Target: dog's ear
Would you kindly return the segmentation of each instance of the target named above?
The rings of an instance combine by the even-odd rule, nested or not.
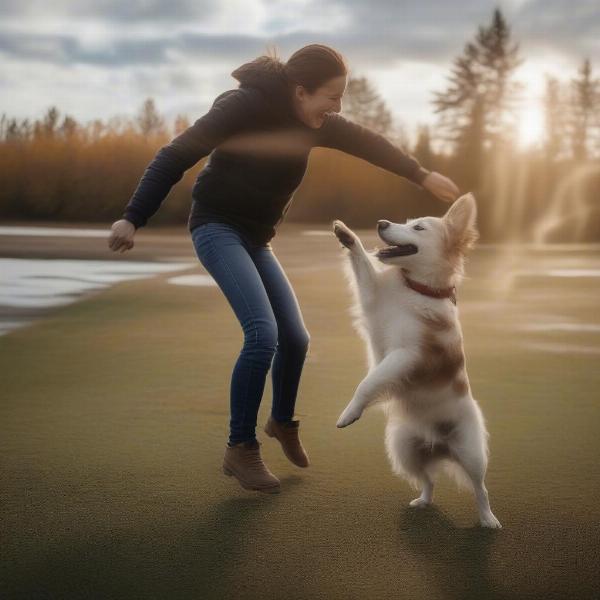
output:
[[[443,218],[449,234],[449,240],[454,249],[463,253],[467,251],[473,247],[479,236],[476,225],[477,211],[475,200],[472,193],[467,193],[456,200],[448,210]]]

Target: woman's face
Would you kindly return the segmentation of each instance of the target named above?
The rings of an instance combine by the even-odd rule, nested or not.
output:
[[[295,111],[299,119],[311,128],[320,128],[325,120],[325,113],[332,112],[339,113],[342,107],[341,100],[346,88],[346,75],[342,75],[331,79],[317,89],[312,95],[301,85],[295,86],[294,105]]]

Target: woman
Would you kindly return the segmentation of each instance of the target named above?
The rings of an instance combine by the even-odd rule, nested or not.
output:
[[[425,169],[381,135],[339,116],[348,71],[342,55],[325,45],[313,44],[296,51],[285,64],[273,57],[263,56],[238,68],[231,75],[241,83],[237,89],[229,90],[218,96],[208,112],[160,150],[147,168],[121,219],[113,224],[108,247],[122,252],[133,247],[134,234],[157,210],[172,186],[182,178],[184,172],[208,154],[208,159],[195,184],[188,226],[198,259],[222,289],[244,331],[244,343],[232,373],[230,393],[230,433],[223,464],[224,473],[235,476],[244,488],[270,492],[279,492],[279,481],[263,463],[254,429],[268,371],[271,367],[273,402],[265,432],[279,441],[288,459],[299,467],[307,467],[310,461],[299,439],[299,420],[293,420],[298,386],[310,339],[294,292],[269,243],[304,176],[311,147],[317,146],[335,148],[354,155],[404,177],[446,201],[453,201],[460,192],[450,179]]]

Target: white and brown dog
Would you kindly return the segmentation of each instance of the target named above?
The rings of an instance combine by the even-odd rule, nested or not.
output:
[[[434,479],[442,468],[462,486],[474,491],[482,527],[501,528],[500,523],[491,511],[484,482],[488,459],[488,434],[480,407],[472,396],[466,370],[461,329],[454,291],[463,276],[464,256],[478,238],[476,226],[476,204],[472,194],[466,194],[455,201],[443,217],[423,217],[398,224],[383,220],[378,221],[377,233],[387,246],[368,254],[357,235],[338,219],[333,224],[334,234],[348,250],[344,271],[355,296],[351,311],[356,329],[366,343],[369,371],[357,388],[352,399],[339,418],[337,427],[345,427],[358,420],[367,406],[376,402],[383,406],[387,415],[385,446],[394,472],[403,477],[414,487],[421,489],[421,495],[409,504],[416,508],[432,503]]]

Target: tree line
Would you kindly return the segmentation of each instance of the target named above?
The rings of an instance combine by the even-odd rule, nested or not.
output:
[[[402,126],[398,124],[372,84],[364,77],[350,77],[343,101],[343,115],[380,133],[415,156],[427,169],[439,171],[453,179],[463,192],[473,191],[478,199],[480,228],[483,240],[530,240],[541,230],[545,241],[600,240],[600,85],[589,59],[584,59],[578,71],[567,81],[547,76],[543,106],[544,130],[538,144],[523,150],[518,146],[519,106],[525,91],[514,76],[523,59],[502,12],[495,9],[490,24],[482,26],[454,60],[446,89],[433,92],[432,102],[437,119],[436,124],[420,127],[415,144],[411,145]],[[156,150],[191,125],[186,115],[178,115],[170,126],[149,97],[134,118],[116,117],[82,124],[52,106],[40,120],[0,117],[0,214],[1,218],[109,223],[118,218]],[[338,217],[357,227],[371,227],[380,217],[396,221],[424,214],[441,214],[445,209],[439,201],[399,177],[335,150],[314,148],[306,177],[285,220],[326,224]],[[202,159],[174,188],[150,223],[184,223],[189,211],[193,181],[207,159]]]

